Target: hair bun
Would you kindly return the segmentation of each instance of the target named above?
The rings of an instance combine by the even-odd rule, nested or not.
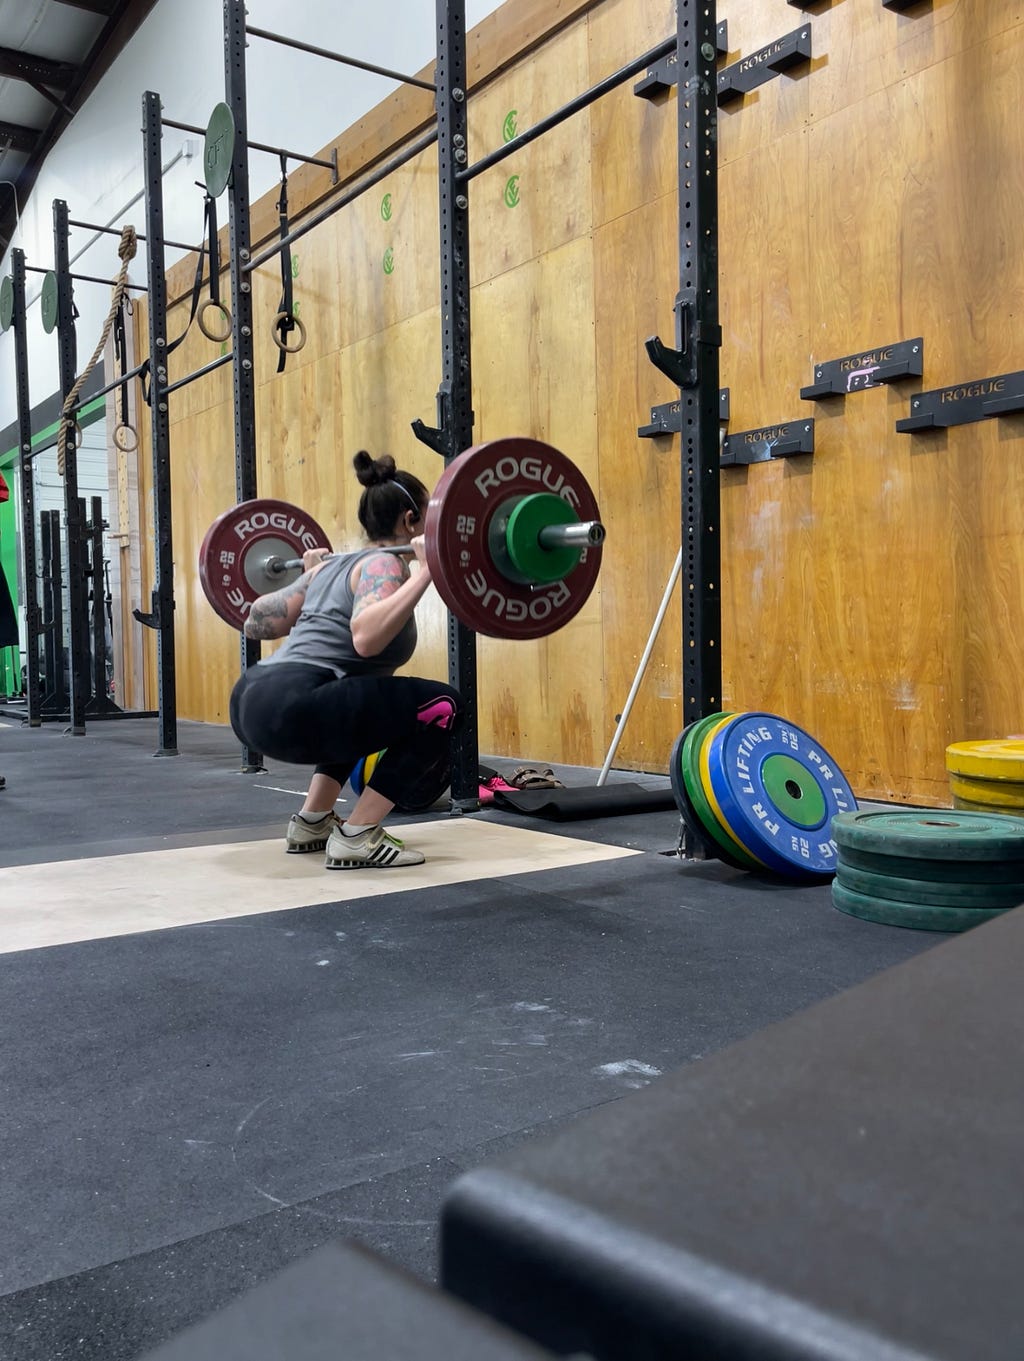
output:
[[[353,457],[353,463],[359,483],[366,487],[378,485],[395,478],[397,470],[394,458],[388,454],[374,460],[366,450],[361,450]]]

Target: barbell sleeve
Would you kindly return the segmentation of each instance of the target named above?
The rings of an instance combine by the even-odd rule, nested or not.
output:
[[[592,521],[544,526],[538,533],[538,542],[541,547],[549,550],[568,547],[595,547],[602,544],[606,536],[606,530],[601,521]]]

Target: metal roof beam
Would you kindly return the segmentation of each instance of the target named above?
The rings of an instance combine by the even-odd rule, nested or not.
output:
[[[4,144],[8,149],[20,152],[27,152],[33,150],[46,129],[33,129],[20,125],[0,120],[0,143]]]
[[[108,18],[117,8],[118,0],[59,0],[59,2],[68,6],[83,10]]]
[[[72,63],[54,61],[21,51],[0,46],[0,76],[21,80],[37,88],[41,85],[62,89],[68,89],[80,69]]]

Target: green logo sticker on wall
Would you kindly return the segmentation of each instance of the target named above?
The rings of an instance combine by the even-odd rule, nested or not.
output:
[[[391,220],[393,212],[393,201],[391,193],[386,193],[381,201],[380,210],[380,215],[383,221],[387,222]]]
[[[514,175],[507,181],[504,192],[504,202],[509,209],[517,207],[520,202],[520,195],[519,188],[520,176]]]
[[[294,252],[291,256],[291,272],[292,278],[297,278],[300,272],[299,257]]]
[[[395,266],[395,261],[393,248],[388,247],[385,252],[383,258],[383,270],[386,275],[390,276],[394,272]]]
[[[518,111],[514,109],[508,112],[504,120],[503,129],[503,141],[507,143],[513,140],[517,134],[517,123]]]

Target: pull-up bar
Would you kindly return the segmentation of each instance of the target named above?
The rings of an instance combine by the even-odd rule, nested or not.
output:
[[[307,156],[299,153],[250,140],[246,144],[251,149],[282,157],[324,167],[332,172],[333,184],[338,182],[337,151],[333,148],[331,160]],[[203,136],[207,133],[208,129],[163,117],[161,122],[165,126]]]
[[[675,50],[677,43],[673,35],[600,82],[487,157],[457,173],[458,180],[469,180],[581,110],[624,82]],[[437,141],[436,127],[415,141],[396,157],[387,162],[374,173],[334,199],[323,209],[281,238],[273,246],[258,253],[248,262],[242,264],[242,273],[249,273],[276,257],[282,249],[328,219],[335,213],[352,202]]]
[[[234,357],[233,352],[228,352],[182,378],[162,388],[162,393],[166,395],[183,387],[203,376],[232,361]]]
[[[76,220],[70,220],[67,225],[119,237],[122,235],[122,230]],[[168,240],[164,240],[163,244],[192,253],[202,248],[191,244]],[[136,240],[145,242],[148,238],[141,233],[136,233]]]
[[[468,181],[499,162],[588,106],[607,93],[676,49],[678,39],[673,35],[578,96],[504,145],[472,165],[456,172],[456,180]]]
[[[68,277],[77,282],[90,282],[111,287],[116,286],[116,281],[73,272]],[[53,272],[39,266],[32,266],[25,264],[26,272],[36,273],[45,275]],[[147,292],[147,286],[125,283],[125,287],[138,291]]]
[[[314,46],[246,24],[245,33],[257,37],[331,60],[362,70],[390,78],[400,82],[433,92],[437,89],[434,84],[379,66]]]
[[[342,193],[323,209],[284,236],[278,239],[273,246],[258,253],[241,267],[243,273],[249,273],[278,256],[283,248],[324,222],[336,212],[357,199],[364,193],[378,184],[437,141],[438,134],[435,127],[411,144],[397,156],[386,162],[368,177]]]
[[[66,414],[70,416],[98,398],[106,395],[142,374],[148,367],[149,363],[148,359],[132,369],[120,374],[113,380],[97,390],[83,396],[73,407],[69,408]]]

